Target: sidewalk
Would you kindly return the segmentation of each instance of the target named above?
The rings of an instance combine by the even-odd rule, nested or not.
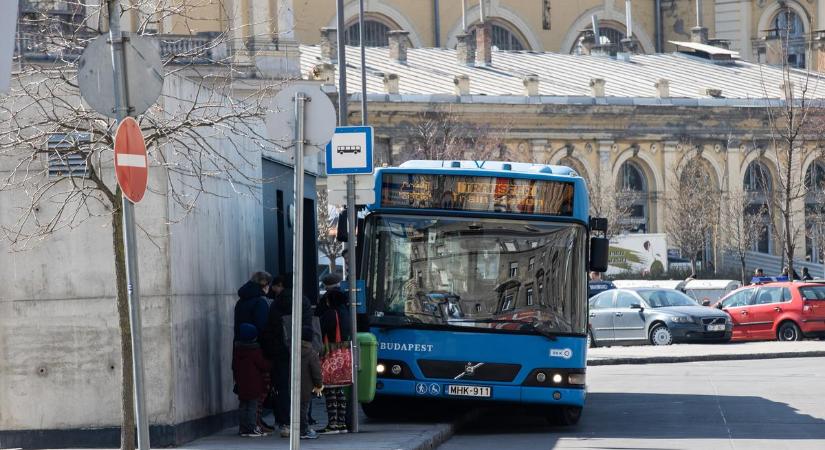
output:
[[[813,357],[825,357],[825,341],[815,340],[793,342],[781,342],[775,341],[719,344],[676,344],[668,346],[654,346],[650,345],[601,347],[588,349],[588,366],[605,365],[662,363],[758,359]]]
[[[451,437],[455,431],[456,425],[462,418],[456,419],[456,423],[440,422],[423,423],[371,421],[364,416],[362,411],[360,433],[354,434],[321,435],[316,440],[301,440],[301,448],[309,450],[323,449],[346,450],[425,450],[434,449]],[[277,433],[270,436],[255,438],[243,438],[237,435],[237,427],[233,427],[220,432],[194,441],[178,448],[190,450],[230,450],[234,449],[253,450],[276,450],[289,448],[289,439],[280,437]],[[313,415],[319,423],[312,427],[317,430],[323,428],[326,423],[324,401],[316,401],[313,405]],[[270,415],[266,420],[272,422]]]

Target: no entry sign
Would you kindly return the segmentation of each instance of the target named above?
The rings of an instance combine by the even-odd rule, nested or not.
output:
[[[148,163],[145,143],[138,123],[131,117],[127,117],[120,122],[116,132],[114,148],[115,154],[115,165],[117,181],[126,197],[134,203],[139,202],[144,196],[148,180]]]

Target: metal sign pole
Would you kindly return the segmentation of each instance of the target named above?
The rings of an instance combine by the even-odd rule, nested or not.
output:
[[[300,449],[301,395],[301,348],[303,289],[302,290],[303,238],[304,156],[305,126],[304,122],[306,95],[300,92],[295,94],[295,119],[294,186],[293,252],[293,287],[291,337],[291,383],[290,390],[291,394],[290,411],[290,450],[296,450]]]
[[[352,328],[353,383],[351,390],[349,409],[351,420],[350,431],[354,433],[359,432],[359,425],[358,398],[357,394],[358,386],[357,378],[359,367],[359,348],[357,340],[356,313],[357,291],[355,245],[356,228],[355,213],[355,179],[354,175],[347,175],[347,209],[348,213],[347,272],[346,278],[348,282],[350,309]],[[339,109],[339,126],[347,126],[347,120],[346,56],[344,34],[344,0],[337,0],[337,21],[338,31],[337,35],[339,79],[338,97]],[[361,42],[363,45],[363,34],[361,34]],[[361,33],[364,25],[360,25]]]
[[[148,450],[150,446],[148,423],[145,404],[144,377],[144,371],[142,353],[142,325],[140,313],[139,279],[134,212],[134,204],[122,195],[124,235],[126,250],[127,284],[128,300],[130,315],[130,324],[133,355],[133,367],[135,410],[137,429],[138,446],[140,450]],[[116,115],[118,123],[127,116],[129,111],[128,81],[125,63],[123,38],[120,28],[120,15],[117,9],[119,0],[108,0],[110,36],[112,48],[112,60],[114,75],[114,91]]]

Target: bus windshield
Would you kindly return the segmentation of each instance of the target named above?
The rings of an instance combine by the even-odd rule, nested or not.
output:
[[[535,333],[549,336],[558,333],[584,334],[586,325],[585,230],[581,225],[495,219],[399,216],[383,216],[372,214],[367,223],[368,261],[366,269],[369,287],[371,323],[375,325],[402,326],[426,325]]]

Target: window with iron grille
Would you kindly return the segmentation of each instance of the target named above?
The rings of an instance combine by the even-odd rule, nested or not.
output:
[[[528,48],[528,47],[518,35],[505,26],[495,23],[491,23],[491,45],[499,50],[508,51],[522,51]],[[471,32],[473,42],[476,38],[476,30],[475,26]]]
[[[91,141],[91,137],[89,133],[84,133],[76,132],[74,133],[56,133],[51,135],[48,140],[48,173],[50,178],[73,177],[87,177],[87,153],[83,150]]]
[[[366,47],[387,47],[389,44],[388,38],[389,26],[379,21],[365,19],[364,24],[364,42]],[[346,41],[346,45],[353,46],[360,46],[360,27],[358,21],[347,28],[345,37]]]

